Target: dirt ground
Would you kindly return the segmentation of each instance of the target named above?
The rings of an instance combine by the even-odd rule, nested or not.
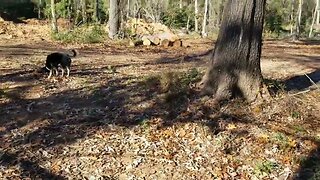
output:
[[[223,105],[218,109],[210,107],[210,100],[197,97],[191,83],[187,93],[168,99],[163,98],[167,94],[159,91],[157,82],[149,87],[147,79],[171,72],[187,73],[195,69],[203,73],[208,63],[208,55],[212,47],[213,39],[188,39],[189,47],[174,48],[144,47],[129,48],[126,43],[116,44],[108,43],[87,45],[79,44],[63,44],[42,39],[13,39],[9,38],[0,42],[0,178],[6,179],[120,179],[291,179],[320,178],[320,122],[319,87],[308,80],[309,77],[315,83],[320,82],[320,42],[290,42],[271,40],[264,40],[261,64],[264,77],[273,89],[277,89],[272,100],[256,106],[246,105],[237,99]],[[46,55],[53,51],[66,51],[72,48],[76,48],[80,55],[74,58],[70,78],[45,79],[48,74],[37,72],[43,66]]]

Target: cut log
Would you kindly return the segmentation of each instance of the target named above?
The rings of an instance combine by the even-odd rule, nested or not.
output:
[[[175,48],[180,47],[182,46],[182,42],[179,38],[177,41],[176,39],[173,43],[173,47],[177,47]]]
[[[169,47],[170,43],[171,42],[167,39],[163,39],[162,41],[161,39],[161,44],[160,42],[161,46],[165,47]]]
[[[129,46],[131,47],[135,47],[143,44],[143,41],[139,39],[138,40],[134,40],[130,39]]]
[[[147,44],[149,40],[151,43],[151,45],[159,45],[160,43],[160,38],[156,37],[158,36],[150,35],[145,35],[147,36],[144,36],[143,35],[142,40],[147,42]]]
[[[143,41],[143,45],[148,46],[149,46],[153,43],[148,39],[144,39]]]
[[[159,39],[161,38],[155,37],[152,39],[152,43],[155,45],[159,45],[161,40]]]

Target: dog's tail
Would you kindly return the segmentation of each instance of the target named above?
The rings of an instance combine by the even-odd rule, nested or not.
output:
[[[75,57],[79,54],[78,53],[75,49],[71,49],[72,54],[73,53],[70,57]]]

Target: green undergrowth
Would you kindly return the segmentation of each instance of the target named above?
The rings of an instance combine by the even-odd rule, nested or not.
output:
[[[52,36],[53,39],[57,41],[60,41],[66,43],[75,43],[73,42],[82,43],[97,43],[104,42],[107,36],[107,34],[103,27],[98,25],[93,25],[95,26],[84,26],[76,28],[70,31],[62,31],[57,33],[53,33]]]

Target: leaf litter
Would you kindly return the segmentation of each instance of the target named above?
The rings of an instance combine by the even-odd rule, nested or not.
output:
[[[211,50],[210,40],[203,40],[201,45],[195,40],[190,39],[191,48],[167,50],[156,47],[132,49],[116,45],[75,45],[83,55],[74,60],[74,65],[69,79],[56,78],[48,81],[44,74],[36,73],[34,68],[41,67],[45,54],[36,54],[25,57],[5,54],[11,49],[1,52],[1,68],[6,66],[1,73],[0,120],[0,179],[7,179],[109,179],[283,179],[305,177],[319,177],[316,161],[309,161],[319,158],[318,150],[320,141],[319,102],[319,89],[292,96],[280,89],[271,100],[255,105],[249,105],[237,99],[224,104],[218,108],[212,105],[211,98],[198,98],[195,85],[203,73],[207,64],[206,57],[200,55],[193,59],[189,57],[193,54],[203,54],[203,50]],[[267,42],[264,45],[262,61],[263,76],[284,82],[289,76],[282,68],[287,64],[287,56],[281,53],[282,42]],[[315,63],[301,64],[297,61],[292,61],[291,76],[312,72]],[[289,51],[293,56],[299,49],[308,56],[315,54],[316,45],[311,47],[299,44],[289,44],[298,48]],[[59,49],[62,45],[43,42],[51,45]],[[32,52],[24,46],[19,48]],[[278,72],[274,75],[273,70],[278,68]],[[31,42],[27,46],[37,46]],[[91,54],[90,49],[97,50]],[[267,58],[272,55],[272,59]]]

